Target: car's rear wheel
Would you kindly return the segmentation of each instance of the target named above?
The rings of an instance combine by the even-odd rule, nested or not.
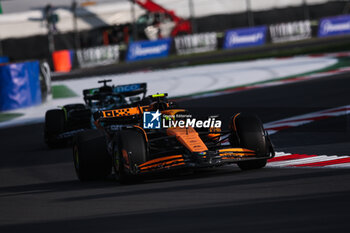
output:
[[[91,123],[91,115],[92,117],[91,110],[89,109],[78,109],[70,112],[69,117],[69,128],[74,129],[87,129],[91,128],[92,124]]]
[[[81,110],[86,109],[85,105],[84,104],[80,104],[81,103],[77,104],[70,104],[64,105],[64,107],[63,108],[68,112],[72,110]]]
[[[66,117],[68,118],[66,127],[70,130],[83,129],[87,129],[91,128],[91,110],[87,108],[84,104],[72,104],[64,105],[62,109],[65,113]]]
[[[53,110],[48,110],[45,115],[44,136],[45,141],[48,146],[52,148],[60,147],[61,146],[65,145],[65,143],[64,139],[60,139],[56,137],[60,134],[64,132],[65,126],[65,115],[63,110],[59,109],[51,109]]]
[[[73,156],[74,164],[77,176],[81,181],[85,181],[97,179],[102,179],[106,177],[111,174],[112,164],[112,160],[108,153],[107,148],[103,134],[97,130],[86,130],[76,136],[73,146]]]
[[[136,129],[127,129],[129,130],[124,130],[118,133],[115,138],[114,141],[113,163],[117,178],[120,183],[128,183],[133,182],[137,180],[137,168],[136,166],[144,163],[147,161],[148,155],[146,145],[146,141],[143,133]]]
[[[267,161],[266,157],[269,156],[271,151],[272,146],[269,139],[264,130],[263,125],[260,119],[254,115],[236,114],[231,120],[230,126],[231,130],[230,142],[232,146],[236,146],[256,151],[256,157],[265,157],[264,159],[259,159],[243,161],[236,163],[242,170],[246,170],[257,169],[262,168],[266,166]]]

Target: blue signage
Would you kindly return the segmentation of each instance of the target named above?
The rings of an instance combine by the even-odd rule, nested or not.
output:
[[[153,58],[157,58],[164,57],[168,56],[170,49],[171,43],[171,39],[160,39],[162,40],[153,41],[149,41],[135,42],[130,44],[129,47],[127,55],[127,61],[134,61]]]
[[[319,26],[318,36],[321,37],[332,36],[337,35],[350,34],[350,15],[343,15],[341,16],[325,18],[321,19]]]
[[[8,63],[9,62],[9,58],[5,56],[0,56],[0,64],[3,63]]]
[[[156,112],[144,112],[143,115],[143,128],[146,129],[160,129],[161,127],[161,114],[158,109]]]
[[[224,49],[228,49],[245,47],[262,45],[265,44],[266,38],[267,27],[265,26],[261,26],[259,27],[246,28],[240,29],[236,29],[228,31],[226,33],[224,41]]]
[[[38,61],[29,61],[31,62],[15,63],[0,66],[0,111],[11,110],[19,108],[32,106],[36,105],[41,104],[42,99],[41,92],[39,75],[40,65]]]

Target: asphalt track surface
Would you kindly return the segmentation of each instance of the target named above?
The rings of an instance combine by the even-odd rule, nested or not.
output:
[[[0,130],[0,232],[46,232],[222,232],[348,232],[348,220],[350,216],[350,173],[348,169],[306,168],[269,168],[253,171],[242,172],[236,167],[219,168],[154,178],[143,183],[126,186],[120,185],[112,179],[100,182],[82,183],[77,180],[74,172],[70,149],[49,150],[43,143],[42,124],[31,125]],[[266,122],[315,111],[349,104],[350,96],[350,73],[337,76],[285,85],[253,90],[221,96],[187,101],[180,104],[203,114],[217,112],[227,119],[233,112],[242,111],[255,112]],[[271,137],[278,151],[334,155],[349,154],[350,149],[349,121],[348,117],[337,117],[282,131]]]

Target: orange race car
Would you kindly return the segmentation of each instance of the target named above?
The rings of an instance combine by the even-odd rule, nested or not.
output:
[[[158,94],[147,97],[139,106],[112,110],[99,111],[94,113],[95,124],[98,129],[85,131],[77,135],[73,147],[73,155],[76,173],[80,180],[88,180],[107,177],[111,174],[113,169],[120,182],[126,183],[143,174],[186,168],[215,167],[235,163],[243,170],[263,168],[269,158],[273,158],[275,154],[273,146],[261,122],[256,116],[239,113],[233,115],[229,125],[229,129],[224,132],[221,128],[221,122],[216,115],[205,119],[194,118],[187,110],[178,108],[176,104],[167,100],[167,94]]]

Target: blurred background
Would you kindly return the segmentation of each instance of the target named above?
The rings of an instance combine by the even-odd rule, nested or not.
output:
[[[210,32],[223,33],[228,29],[301,21],[316,20],[312,26],[316,26],[318,20],[324,17],[339,15],[348,13],[350,1],[328,0],[267,0],[263,1],[257,0],[178,0],[98,0],[94,1],[74,0],[64,0],[60,1],[48,0],[1,0],[0,31],[1,48],[0,52],[3,56],[7,56],[13,61],[28,59],[43,59],[50,60],[53,52],[60,50],[71,50],[75,52],[80,49],[89,48],[97,46],[120,45],[119,49],[124,51],[130,42],[142,40],[155,40],[161,38],[174,37],[186,34],[190,34]],[[302,25],[296,26],[300,30],[308,31],[309,26],[306,22]],[[308,37],[317,32],[309,31],[303,37]]]

